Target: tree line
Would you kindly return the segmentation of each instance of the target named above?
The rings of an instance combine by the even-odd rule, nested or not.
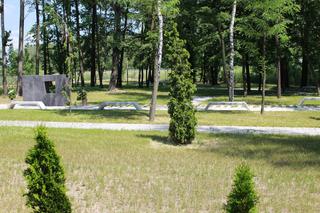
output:
[[[210,0],[198,1],[187,1],[181,1],[181,14],[178,18],[179,22],[179,30],[183,39],[187,40],[187,48],[191,55],[191,63],[193,67],[195,80],[198,74],[203,83],[217,84],[219,80],[219,72],[223,67],[223,80],[227,83],[232,74],[233,69],[229,62],[233,60],[232,51],[232,43],[229,39],[231,32],[231,26],[232,14],[236,18],[234,27],[235,47],[235,58],[236,64],[242,67],[243,84],[245,95],[251,91],[251,82],[257,82],[261,91],[267,73],[270,73],[278,87],[278,96],[280,97],[282,91],[290,87],[290,83],[304,87],[311,85],[319,87],[319,38],[319,24],[320,16],[319,11],[320,3],[316,1],[296,0],[240,0],[236,1],[222,0],[214,1]],[[234,6],[237,13],[232,13]]]
[[[303,0],[181,0],[163,0],[161,8],[164,18],[164,43],[170,39],[169,29],[174,22],[181,37],[186,43],[186,48],[190,54],[191,73],[194,83],[198,82],[214,85],[225,81],[229,89],[230,100],[233,100],[235,81],[243,82],[244,95],[250,94],[253,82],[257,84],[260,91],[264,92],[266,81],[277,84],[278,98],[291,84],[303,87],[314,85],[319,89],[320,51],[320,5],[319,1]],[[74,85],[85,85],[85,73],[90,72],[90,85],[103,87],[105,73],[110,69],[109,90],[122,88],[125,64],[139,70],[138,85],[141,87],[153,85],[159,45],[159,31],[158,0],[20,0],[20,35],[18,52],[10,47],[10,33],[4,29],[4,0],[1,1],[2,61],[3,91],[7,92],[7,80],[8,69],[17,77],[17,87],[21,89],[21,78],[23,74],[52,74],[57,73],[69,75]],[[28,33],[32,38],[24,45],[24,12],[26,8],[35,12],[36,16],[34,27]],[[169,52],[164,44],[163,57],[163,67],[172,68]],[[235,76],[235,67],[242,67],[241,76]]]

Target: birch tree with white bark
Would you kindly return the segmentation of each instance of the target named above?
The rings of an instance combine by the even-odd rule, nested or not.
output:
[[[157,52],[155,59],[155,62],[154,67],[155,65],[154,74],[154,80],[153,87],[151,104],[149,114],[149,119],[150,121],[154,121],[155,120],[155,116],[157,104],[157,97],[159,85],[160,75],[161,65],[162,61],[163,45],[163,16],[161,10],[161,4],[162,4],[161,0],[157,0],[157,12],[159,27],[159,36]]]
[[[229,101],[234,101],[234,92],[235,82],[234,63],[235,52],[234,47],[234,29],[235,21],[237,6],[237,0],[235,0],[233,3],[232,16],[231,15],[230,33],[230,55],[230,62],[229,81]]]

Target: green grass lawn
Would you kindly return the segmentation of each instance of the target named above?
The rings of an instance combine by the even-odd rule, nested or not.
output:
[[[231,188],[233,175],[235,167],[244,161],[249,164],[255,174],[255,181],[260,199],[258,206],[259,212],[317,212],[320,207],[320,137],[309,137],[234,135],[220,135],[202,134],[198,135],[197,143],[186,147],[179,147],[165,144],[167,133],[153,132],[123,132],[87,130],[50,129],[48,134],[55,142],[58,154],[62,156],[62,160],[66,173],[68,195],[70,196],[74,212],[223,212],[222,207]],[[25,206],[25,199],[22,195],[25,191],[25,183],[23,177],[23,171],[26,167],[24,161],[27,151],[34,145],[33,130],[28,128],[2,128],[0,130],[0,200],[1,212],[28,212]]]
[[[309,112],[267,112],[262,117],[259,112],[197,112],[198,124],[203,125],[239,126],[259,126],[282,127],[320,127],[320,113],[315,111]],[[148,120],[148,111],[79,111],[72,111],[71,113],[67,110],[61,111],[21,110],[0,110],[0,120],[13,120],[36,121],[76,122],[110,123],[142,123],[146,124],[150,123]],[[155,123],[162,124],[169,123],[169,117],[166,111],[158,111]]]

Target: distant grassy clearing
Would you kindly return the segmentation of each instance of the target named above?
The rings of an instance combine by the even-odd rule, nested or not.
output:
[[[262,117],[259,112],[197,112],[197,116],[199,125],[245,126],[258,126],[281,127],[320,127],[320,113],[315,111],[311,112],[267,112]],[[148,111],[72,111],[71,113],[68,111],[52,111],[30,110],[0,110],[0,120],[16,120],[39,121],[75,122],[122,123],[142,123],[146,124],[150,123],[148,120]],[[166,111],[158,111],[155,123],[160,123],[164,124],[169,122],[169,117]]]
[[[252,168],[256,176],[255,180],[260,197],[259,212],[316,212],[320,207],[320,137],[259,136],[245,135],[238,136],[202,134],[198,136],[198,144],[186,147],[178,147],[162,144],[166,139],[166,133],[150,132],[126,132],[50,129],[49,135],[56,143],[58,153],[62,156],[66,171],[68,193],[72,201],[74,212],[218,212],[222,212],[222,206],[230,189],[234,168],[243,161],[247,162]],[[0,204],[2,212],[26,212],[25,201],[22,195],[24,191],[24,182],[22,176],[22,172],[25,167],[24,158],[27,151],[33,144],[33,130],[26,128],[0,128],[0,184]]]

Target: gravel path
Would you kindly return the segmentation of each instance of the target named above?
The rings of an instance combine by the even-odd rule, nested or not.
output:
[[[118,130],[147,131],[168,131],[168,125],[164,124],[131,124],[109,123],[85,123],[53,122],[31,121],[0,121],[0,126],[15,127],[35,127],[39,125],[44,125],[50,128],[61,128],[84,129],[91,129],[114,130]],[[270,134],[293,135],[318,136],[320,136],[320,128],[300,128],[278,127],[253,127],[231,126],[199,126],[198,129],[199,132],[212,133],[219,133],[242,134]]]

